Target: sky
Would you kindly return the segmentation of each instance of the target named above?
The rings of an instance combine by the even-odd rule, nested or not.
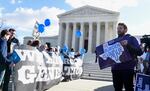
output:
[[[150,0],[0,0],[0,22],[3,21],[3,25],[2,28],[13,28],[17,30],[17,36],[21,42],[22,43],[24,35],[25,36],[32,36],[32,32],[34,28],[35,23],[37,20],[40,24],[44,23],[45,19],[50,19],[51,23],[51,25],[45,28],[44,32],[40,35],[43,36],[53,36],[58,35],[58,31],[59,29],[58,25],[59,21],[58,20],[57,15],[76,8],[86,5],[90,5],[92,6],[106,9],[120,12],[120,16],[118,22],[124,22],[128,27],[128,32],[132,35],[143,35],[148,34],[150,35],[150,10],[149,12],[150,4]]]

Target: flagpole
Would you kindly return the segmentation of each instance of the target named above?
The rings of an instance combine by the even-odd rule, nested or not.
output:
[[[38,25],[39,25],[38,21],[36,21],[34,27],[32,34],[32,35],[34,39],[35,40],[39,40],[40,32],[38,32]]]

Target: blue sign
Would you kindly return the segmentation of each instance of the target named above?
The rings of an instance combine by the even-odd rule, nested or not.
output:
[[[150,91],[150,76],[143,74],[137,74],[136,80],[135,91]]]
[[[67,52],[68,50],[68,46],[66,45],[64,45],[63,50],[63,52]]]
[[[127,62],[125,61],[132,60],[131,56],[128,51],[126,47],[123,47],[120,43],[118,39],[114,39],[112,40],[107,42],[97,47],[96,48],[96,61],[98,58],[100,69],[103,69],[111,66],[116,63]]]
[[[81,55],[85,54],[86,52],[87,51],[83,48],[81,48],[80,51],[79,51]]]
[[[17,63],[21,61],[21,60],[17,53],[15,52],[17,51],[13,51],[13,52],[9,57],[9,58],[12,62],[16,64]]]

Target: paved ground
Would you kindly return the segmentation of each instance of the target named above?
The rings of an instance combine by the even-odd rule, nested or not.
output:
[[[53,87],[46,91],[115,91],[113,89],[112,82],[102,81],[90,80],[78,79],[80,80],[76,80],[68,82],[62,82],[57,85]]]
[[[66,82],[61,82],[57,85],[54,86],[48,90],[45,91],[115,91],[113,89],[112,82],[104,81],[91,80],[79,79],[77,80]],[[11,91],[10,89],[9,91]],[[0,90],[1,91],[1,88]]]

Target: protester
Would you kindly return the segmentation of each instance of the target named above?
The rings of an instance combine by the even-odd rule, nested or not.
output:
[[[37,50],[40,46],[40,44],[39,40],[34,40],[31,45],[33,47],[37,48]]]
[[[3,78],[4,75],[4,84],[2,90],[3,91],[8,91],[9,76],[10,76],[8,73],[8,68],[11,62],[7,57],[8,57],[7,52],[7,40],[8,40],[10,36],[10,32],[9,31],[5,29],[6,30],[2,30],[1,32],[0,39],[0,85],[1,85]]]
[[[147,63],[146,68],[147,66],[147,69],[145,73],[145,74],[150,75],[150,47],[147,47],[146,56],[145,60]]]
[[[54,50],[56,56],[59,56],[60,55],[57,47],[55,47]]]
[[[138,61],[136,67],[135,68],[135,72],[138,73],[144,73],[144,67],[143,62],[143,58],[145,54],[143,52],[144,55],[138,57]]]
[[[71,48],[71,51],[69,53],[69,58],[74,59],[75,57],[75,53],[73,48]]]
[[[138,59],[137,66],[136,64],[135,71],[137,73],[144,73],[144,60],[146,55],[144,51],[144,44],[142,44],[144,43],[140,44],[141,49],[143,53],[142,55],[137,57]]]
[[[45,44],[45,49],[48,53],[50,50],[51,44],[47,42]]]
[[[146,72],[148,68],[148,61],[145,60],[146,56],[146,52],[145,47],[144,49],[145,44],[141,44],[141,48],[143,52],[144,53],[140,56],[139,57],[139,61],[143,63],[143,71],[140,72],[142,73],[146,73]]]
[[[32,44],[32,40],[28,40],[27,45],[31,46]]]
[[[127,30],[127,26],[123,23],[119,23],[117,27],[118,39],[123,39],[120,42],[123,47],[127,48],[128,51],[131,56],[132,60],[127,60],[126,62],[118,63],[114,64],[112,67],[113,84],[115,91],[122,91],[124,85],[125,91],[134,91],[133,86],[134,69],[134,68],[136,65],[137,56],[138,56],[142,55],[142,51],[139,44],[138,43],[138,42],[135,37],[131,36],[130,34],[126,34],[128,29]],[[122,61],[124,60],[119,60]]]
[[[53,53],[53,48],[50,48],[48,52],[48,53],[51,57]]]
[[[38,49],[40,52],[44,51],[48,52],[45,50],[45,45],[40,45]]]
[[[15,37],[16,31],[15,29],[10,28],[9,31],[11,34],[9,39],[7,43],[8,47],[8,53],[12,53],[14,48],[14,47],[19,46],[19,40]]]

